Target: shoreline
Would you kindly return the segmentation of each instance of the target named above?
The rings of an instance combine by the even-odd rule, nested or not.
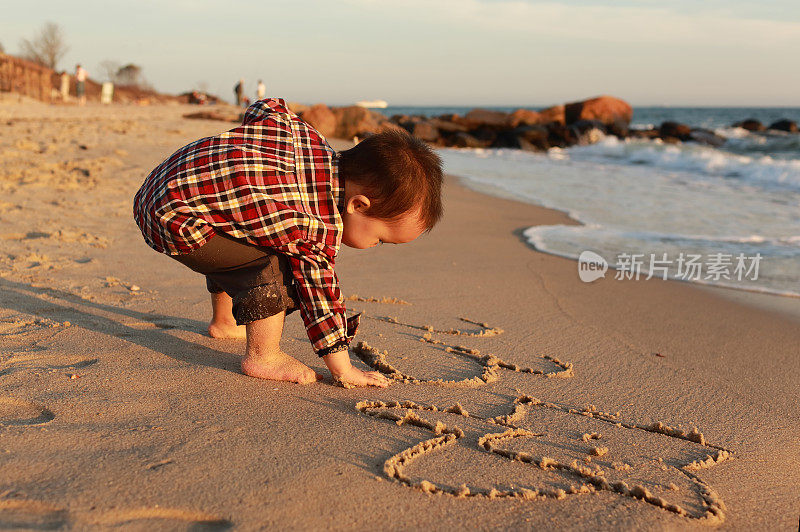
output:
[[[564,208],[552,205],[545,201],[519,196],[502,185],[494,185],[478,178],[460,176],[455,173],[461,184],[473,190],[496,197],[518,201],[546,209],[554,210],[562,213],[570,219],[570,223],[560,225],[572,225],[585,226],[586,222],[577,217],[581,214],[571,208]],[[734,281],[715,282],[702,280],[692,280],[670,277],[669,280],[717,289],[723,289],[784,298],[795,299],[800,298],[800,292],[793,290],[788,286],[773,287],[768,283],[761,287],[751,284],[744,283],[738,284]],[[526,238],[522,237],[529,246],[537,251],[572,260],[577,262],[578,257],[565,253],[539,248],[536,243],[529,242]],[[780,303],[777,307],[787,309],[794,314],[797,314],[791,303]],[[616,271],[615,265],[612,260],[608,260],[608,269],[612,273]],[[584,249],[593,249],[586,241]],[[765,261],[771,260],[773,256],[766,256]],[[647,272],[643,270],[643,277]],[[716,238],[712,236],[703,238]],[[711,253],[707,249],[705,253]]]
[[[665,281],[661,279],[656,279],[670,283],[680,283],[710,293],[717,297],[728,300],[751,307],[755,310],[776,312],[793,319],[800,321],[800,295],[762,291],[708,283],[700,283],[670,278]],[[511,193],[499,188],[493,193],[486,191],[492,187],[478,183],[470,182],[470,178],[448,174],[448,178],[460,185],[481,195],[515,202],[549,212],[563,221],[558,223],[565,225],[585,225],[584,223],[571,217],[567,211],[513,198]],[[521,243],[533,252],[569,260],[577,265],[577,258],[539,249],[528,241],[522,233],[526,228],[521,228],[514,232],[514,236],[519,239]],[[551,225],[556,225],[556,223],[541,223],[530,226]],[[609,270],[614,270],[613,266],[609,264]]]
[[[774,311],[800,321],[800,295],[789,293],[781,293],[729,286],[695,282],[671,278],[666,281],[681,283],[701,289],[705,289],[722,298],[752,306],[754,309]],[[464,187],[487,196],[518,202],[551,212],[563,218],[562,225],[586,225],[582,222],[572,217],[568,211],[514,198],[513,194],[503,189],[476,182],[467,177],[455,175],[448,175],[448,177]],[[534,244],[530,243],[522,233],[526,228],[520,228],[514,235],[527,247],[534,252],[569,260],[577,264],[577,258],[539,249]],[[609,271],[614,270],[613,265],[609,264]],[[556,225],[547,223],[538,225]]]

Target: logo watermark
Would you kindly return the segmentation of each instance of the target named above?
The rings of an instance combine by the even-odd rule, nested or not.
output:
[[[762,257],[760,252],[753,256],[742,254],[713,253],[705,255],[680,252],[677,257],[670,258],[667,253],[640,254],[623,252],[616,256],[616,263],[612,266],[616,271],[614,280],[634,280],[655,278],[694,281],[749,280],[754,281],[758,279],[759,268]],[[605,276],[609,266],[608,262],[598,254],[587,250],[580,254],[578,262],[578,273],[581,281],[589,283]]]
[[[606,260],[598,254],[587,250],[580,254],[578,262],[578,271],[581,281],[588,283],[596,280],[600,278],[604,278],[609,266]]]

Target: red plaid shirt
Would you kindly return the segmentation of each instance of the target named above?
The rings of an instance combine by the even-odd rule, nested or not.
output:
[[[336,154],[319,133],[289,110],[282,99],[267,99],[256,102],[247,109],[242,125],[219,135],[198,140],[178,150],[150,173],[134,198],[134,216],[147,243],[157,251],[172,255],[188,253],[201,246],[218,231],[257,246],[271,248],[287,256],[292,268],[303,319],[313,347],[320,355],[346,348],[358,327],[357,317],[347,319],[334,267],[343,229],[340,211],[344,206],[344,189],[338,178]]]

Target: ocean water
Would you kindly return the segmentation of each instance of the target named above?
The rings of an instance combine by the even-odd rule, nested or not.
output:
[[[610,266],[604,282],[616,277],[653,276],[789,296],[800,297],[800,134],[756,134],[728,126],[735,121],[753,117],[767,124],[782,117],[800,121],[800,108],[783,109],[763,108],[687,109],[649,108],[635,111],[634,123],[657,124],[666,119],[714,129],[729,139],[720,149],[689,143],[670,145],[648,140],[621,140],[608,136],[595,144],[535,153],[506,149],[440,149],[447,173],[464,177],[466,184],[481,191],[562,210],[584,225],[576,226],[539,226],[526,229],[524,234],[531,244],[541,251],[576,259],[586,250],[602,256]]]

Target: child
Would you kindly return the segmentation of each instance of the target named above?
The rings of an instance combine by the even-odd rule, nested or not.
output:
[[[323,377],[278,348],[285,315],[299,309],[314,349],[322,358],[335,379],[355,386],[387,386],[390,380],[378,372],[364,372],[350,365],[348,347],[356,331],[359,315],[347,319],[333,264],[341,243],[360,250],[383,243],[406,244],[432,228],[441,216],[441,159],[423,142],[402,132],[390,132],[370,136],[355,147],[337,154],[319,133],[289,110],[282,99],[259,100],[246,111],[242,125],[220,135],[201,139],[178,150],[149,174],[134,200],[134,216],[148,244],[205,276],[212,303],[211,337],[225,338],[246,336],[246,353],[241,365],[243,373],[255,377],[308,384]]]

